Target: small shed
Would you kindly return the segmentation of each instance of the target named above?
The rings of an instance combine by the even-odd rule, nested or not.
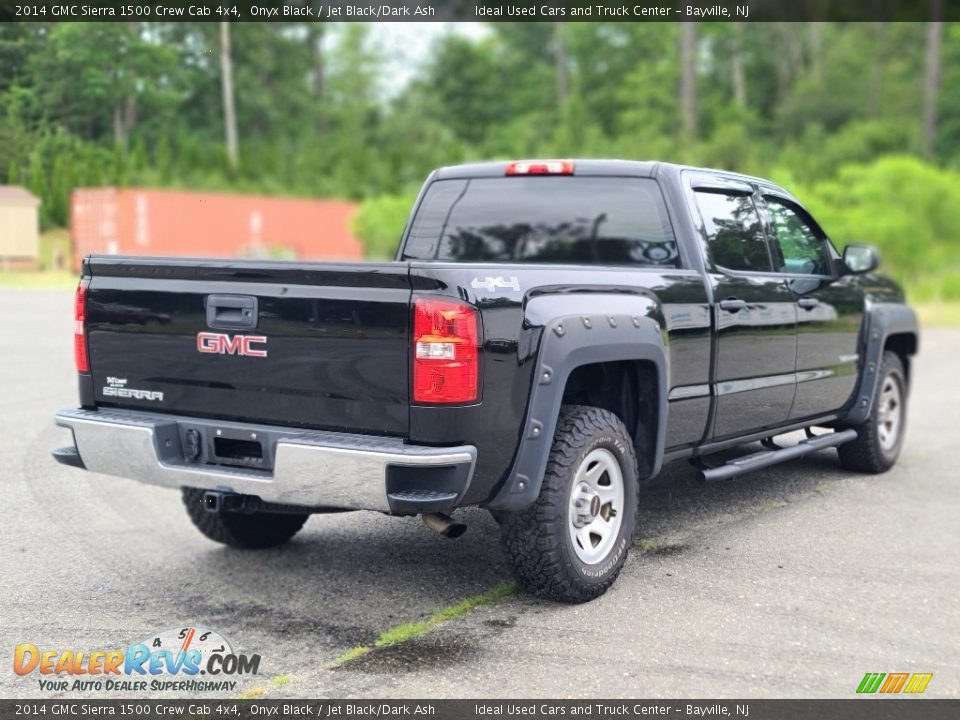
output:
[[[22,187],[0,185],[0,267],[7,269],[13,267],[22,267],[29,268],[36,267],[38,260],[39,230],[38,209],[40,200]]]

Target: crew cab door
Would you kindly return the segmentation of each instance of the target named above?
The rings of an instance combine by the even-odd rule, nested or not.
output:
[[[796,420],[830,413],[844,406],[854,391],[857,379],[859,331],[863,315],[863,296],[855,284],[836,276],[834,259],[838,256],[813,218],[796,202],[775,192],[763,192],[763,203],[769,223],[774,264],[782,273],[797,304],[798,334],[796,367],[797,387],[790,419]]]
[[[692,182],[693,194],[699,214],[708,275],[713,286],[716,335],[713,385],[715,396],[713,439],[718,440],[784,424],[787,420],[794,399],[797,319],[796,300],[783,275],[774,270],[753,187],[749,184],[708,179]]]

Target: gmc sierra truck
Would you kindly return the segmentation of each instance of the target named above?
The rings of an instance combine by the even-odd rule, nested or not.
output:
[[[911,357],[918,349],[917,321],[898,285],[873,272],[879,262],[871,246],[849,245],[841,256],[816,221],[788,191],[760,178],[664,163],[600,160],[476,163],[439,169],[429,175],[411,213],[394,262],[345,264],[94,256],[85,259],[75,305],[75,352],[81,407],[60,412],[56,422],[72,432],[73,444],[53,452],[59,463],[181,490],[189,517],[208,538],[238,548],[266,548],[290,540],[312,513],[358,510],[422,516],[428,526],[452,537],[464,530],[449,514],[468,505],[488,508],[500,525],[503,552],[523,589],[568,603],[594,599],[614,583],[633,541],[639,486],[669,461],[690,460],[705,481],[725,479],[835,446],[845,469],[878,474],[894,465],[903,444]],[[758,441],[763,445],[725,462],[719,452]],[[774,436],[805,429],[805,439],[784,445]]]

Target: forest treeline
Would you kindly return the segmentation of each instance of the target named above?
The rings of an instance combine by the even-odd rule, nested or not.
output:
[[[135,185],[236,190],[363,200],[356,226],[372,257],[390,255],[416,189],[432,167],[474,159],[584,156],[674,160],[774,177],[806,201],[838,245],[861,240],[879,245],[888,268],[909,283],[915,298],[960,299],[960,27],[950,23],[490,23],[484,36],[441,35],[402,88],[392,75],[398,63],[362,23],[37,23],[0,25],[0,183],[23,184],[41,197],[44,227],[67,225],[71,188],[100,185]]]

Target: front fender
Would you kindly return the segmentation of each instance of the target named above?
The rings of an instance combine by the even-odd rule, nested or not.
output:
[[[887,339],[894,335],[911,335],[918,340],[918,322],[915,312],[909,307],[903,304],[882,302],[869,304],[865,313],[864,336],[862,340],[863,356],[859,383],[850,408],[842,421],[843,425],[855,426],[865,422],[871,413],[879,380],[881,361]]]
[[[595,363],[619,361],[646,361],[655,366],[658,384],[654,456],[650,460],[653,475],[658,472],[662,462],[665,441],[669,368],[663,320],[658,301],[649,295],[567,294],[537,296],[528,302],[525,312],[526,323],[543,328],[535,372],[519,447],[512,467],[504,484],[488,506],[492,509],[510,511],[521,510],[534,502],[539,494],[568,378],[577,367]]]

